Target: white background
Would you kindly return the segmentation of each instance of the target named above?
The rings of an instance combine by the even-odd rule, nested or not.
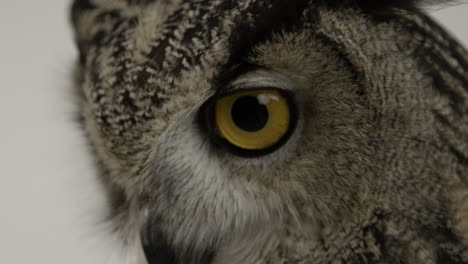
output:
[[[103,203],[103,198],[93,181],[94,175],[90,159],[85,149],[86,145],[73,116],[73,102],[70,85],[72,64],[76,55],[67,18],[69,1],[64,0],[30,1],[24,0],[1,0],[0,5],[0,263],[5,264],[47,263],[51,264],[98,263],[111,263],[112,246],[103,235],[105,227],[99,220],[99,210]],[[464,42],[468,44],[468,4],[430,11]]]

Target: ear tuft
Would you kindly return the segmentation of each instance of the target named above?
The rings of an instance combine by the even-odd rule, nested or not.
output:
[[[80,24],[79,26],[80,17],[85,13],[96,8],[96,7],[92,2],[91,0],[75,0],[72,4],[70,10],[70,17],[73,28],[74,29],[75,41],[78,47],[80,60],[81,63],[84,63],[85,56],[84,45],[83,41],[81,40],[80,31]]]
[[[71,8],[71,16],[72,24],[75,25],[76,25],[79,15],[80,14],[85,11],[93,9],[95,7],[91,2],[90,0],[76,0],[72,3]]]

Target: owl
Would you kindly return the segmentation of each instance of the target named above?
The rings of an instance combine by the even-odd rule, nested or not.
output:
[[[124,251],[132,257],[128,264],[405,264],[468,264],[468,52],[442,28],[420,9],[418,1],[303,0],[75,0],[70,10],[79,57],[76,64],[75,96],[79,106],[79,117],[98,171],[98,182],[107,197],[107,218]]]

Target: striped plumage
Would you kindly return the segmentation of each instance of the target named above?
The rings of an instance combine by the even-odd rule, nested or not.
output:
[[[77,87],[82,123],[90,141],[101,179],[109,198],[109,217],[123,246],[134,258],[127,263],[146,264],[141,244],[150,264],[221,263],[306,263],[457,264],[468,263],[468,52],[442,28],[408,1],[384,1],[377,4],[371,1],[322,0],[272,1],[250,0],[132,0],[110,1],[75,0],[72,9],[72,19],[80,52],[77,74]],[[268,78],[278,75],[285,76],[298,100],[299,124],[291,139],[275,153],[255,158],[239,157],[216,148],[198,123],[200,106],[221,89],[246,74]]]

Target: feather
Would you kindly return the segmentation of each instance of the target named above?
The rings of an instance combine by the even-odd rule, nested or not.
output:
[[[382,10],[385,9],[394,8],[413,9],[417,7],[428,6],[443,6],[455,3],[458,1],[450,0],[382,0],[378,1],[372,0],[356,0],[355,2],[360,6],[366,9]]]

